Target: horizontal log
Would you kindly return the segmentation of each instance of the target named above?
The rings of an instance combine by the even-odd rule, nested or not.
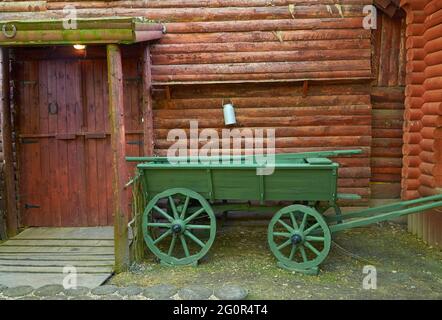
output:
[[[363,17],[363,5],[340,5],[342,16],[337,8],[330,10],[332,6],[320,5],[311,6],[309,5],[298,5],[292,13],[286,6],[246,7],[202,8],[151,8],[147,10],[144,8],[96,8],[92,10],[89,8],[77,8],[76,13],[78,17],[85,18],[95,17],[114,16],[129,17],[127,16],[144,17],[158,21],[165,20],[169,22],[182,21],[212,21],[235,20],[270,19],[327,18],[354,17]],[[37,19],[60,18],[65,17],[65,13],[62,8],[57,10],[51,10],[44,13],[37,12],[32,14],[28,12],[22,12],[18,13],[12,12],[8,14],[0,12],[0,20],[23,19]]]
[[[196,74],[200,73],[207,74],[221,74],[265,73],[309,72],[332,71],[363,70],[370,70],[370,60],[351,60],[349,61],[342,61],[338,63],[334,61],[297,62],[285,62],[263,63],[240,63],[228,65],[221,64],[199,65],[195,64],[191,65],[170,65],[166,66],[154,65],[152,67],[152,75],[164,75],[187,74]]]
[[[294,41],[285,41],[281,43],[272,38],[272,42],[254,42],[238,42],[216,43],[197,43],[175,44],[153,44],[151,48],[151,52],[153,56],[162,54],[207,52],[233,52],[276,51],[307,50],[332,50],[337,49],[341,50],[350,49],[370,49],[370,39],[351,39],[329,40],[320,40],[310,41],[306,40]]]
[[[217,83],[242,83],[271,82],[292,81],[315,80],[327,81],[328,80],[353,80],[353,81],[369,79],[372,77],[371,70],[357,70],[355,71],[338,71],[316,72],[299,72],[277,73],[255,73],[233,74],[197,74],[153,75],[153,81],[155,85],[186,84],[196,84]]]
[[[250,128],[246,128],[251,130],[258,129],[262,130],[271,129],[275,129],[275,136],[279,138],[284,137],[317,137],[338,135],[341,136],[359,136],[366,135],[370,130],[369,126],[348,126],[335,126],[325,127],[327,126],[320,127],[316,126],[296,127],[286,127],[268,128],[264,127]],[[170,131],[166,129],[157,129],[154,131],[156,139],[166,139],[168,134]],[[221,138],[222,136],[222,132],[226,128],[210,128],[216,131]],[[185,127],[184,132],[189,136],[190,134],[190,129],[186,128]],[[200,134],[202,130],[200,128],[197,133]]]
[[[270,4],[268,0],[148,0],[150,1],[142,0],[108,1],[75,1],[69,2],[61,0],[48,0],[48,8],[52,10],[62,9],[68,4],[76,6],[78,8],[163,8],[213,8],[232,7],[287,6],[290,4],[299,5],[335,5],[335,0],[272,0]],[[368,4],[371,2],[364,0],[341,0],[339,3],[349,5],[357,5]],[[336,6],[334,9],[337,10]]]
[[[202,53],[180,54],[170,54],[154,55],[152,59],[153,65],[169,65],[192,64],[207,64],[230,63],[242,63],[265,62],[281,62],[304,61],[344,60],[359,60],[362,58],[368,58],[372,55],[369,49],[352,49],[350,50],[326,50],[302,51],[252,52],[246,52],[232,53],[228,52],[218,53]]]
[[[363,18],[357,17],[355,18],[328,18],[317,19],[313,18],[307,19],[288,19],[235,21],[230,21],[192,22],[187,22],[167,23],[167,33],[202,33],[225,32],[263,31],[288,30],[306,30],[329,29],[352,29],[361,28]]]
[[[192,99],[196,98],[200,99],[207,98],[211,99],[218,98],[223,99],[227,96],[233,99],[241,97],[259,98],[278,97],[299,97],[304,96],[303,84],[297,83],[290,83],[283,82],[279,83],[246,83],[241,85],[235,84],[215,84],[202,86],[200,85],[186,85],[178,87],[169,87],[170,96],[166,95],[166,90],[157,88],[153,92],[154,99]],[[304,99],[309,99],[318,96],[326,96],[331,97],[344,95],[352,97],[351,101],[362,101],[358,97],[363,96],[368,105],[369,103],[368,95],[370,94],[370,88],[364,80],[361,84],[354,82],[342,84],[336,84],[331,82],[309,83],[308,94]],[[308,103],[314,105],[313,101],[308,100]],[[353,102],[350,104],[358,104],[357,102]]]
[[[246,42],[264,42],[273,41],[282,43],[286,41],[326,40],[349,39],[368,39],[370,35],[365,29],[328,29],[326,30],[300,30],[290,31],[268,32],[255,31],[253,32],[231,32],[207,33],[165,34],[160,43],[163,44],[178,44],[201,43],[223,43]]]
[[[322,110],[329,110],[345,112],[345,108],[347,107],[354,112],[370,114],[370,98],[366,95],[345,95],[329,96],[325,95],[323,96],[308,96],[304,98],[301,96],[292,96],[262,97],[258,98],[254,97],[232,97],[231,99],[234,105],[243,108],[270,108],[299,107],[307,108],[324,107]],[[163,99],[154,101],[154,109],[177,109],[181,110],[188,109],[220,109],[222,106],[222,99],[218,98],[208,99],[197,99],[175,99],[167,100]]]
[[[344,123],[351,123],[355,125],[368,125],[372,122],[369,116],[308,116],[304,117],[294,118],[286,117],[276,117],[267,119],[264,125],[266,127],[271,126],[275,127],[298,126],[307,126],[320,125],[325,126],[338,125]],[[154,128],[166,128],[170,129],[181,128],[188,128],[190,121],[196,119],[159,119],[157,118],[154,124]],[[237,122],[239,126],[256,127],[263,125],[262,118],[243,118],[237,117]],[[199,124],[199,128],[207,128],[220,127],[224,126],[223,119],[200,119]]]
[[[278,148],[307,147],[330,146],[338,148],[340,147],[359,146],[370,146],[370,137],[338,137],[328,136],[326,137],[283,137],[274,139],[275,147]],[[168,148],[176,142],[174,141],[169,141],[161,139],[155,139],[155,146],[161,149],[165,149]],[[207,144],[207,141],[201,141],[188,139],[188,146],[198,142],[199,148],[201,148]],[[223,144],[229,144],[233,145],[233,141],[230,139],[219,139],[216,145],[220,148]],[[248,142],[243,139],[236,142],[241,144],[243,146],[247,146]],[[262,139],[261,143],[267,146],[268,139]],[[255,144],[257,139],[255,138]]]
[[[237,117],[250,118],[262,118],[263,124],[270,117],[298,117],[300,118],[306,116],[326,116],[351,115],[355,116],[360,115],[369,115],[365,106],[349,106],[345,107],[337,106],[321,107],[323,106],[313,107],[290,107],[268,108],[263,107],[259,108],[242,108],[240,104],[237,104],[236,113],[235,111]],[[184,118],[191,119],[193,118],[198,119],[223,118],[223,112],[222,108],[210,109],[205,108],[203,109],[184,109],[179,112],[179,118],[177,115],[177,111],[168,109],[155,110],[154,113],[155,118],[168,119]],[[388,140],[383,141],[385,144],[389,143],[391,147],[403,142],[402,139],[396,139],[396,141]],[[377,141],[381,144],[381,139]],[[338,133],[341,131],[337,131],[334,133]]]
[[[7,2],[0,2],[0,12],[31,12],[46,11],[47,9],[47,1],[9,1]]]

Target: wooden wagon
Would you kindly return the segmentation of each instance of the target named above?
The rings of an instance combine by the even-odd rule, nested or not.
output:
[[[167,158],[157,157],[128,157],[127,161],[138,161],[136,176],[134,180],[139,180],[139,188],[144,202],[142,220],[142,229],[145,242],[153,254],[160,259],[161,263],[169,265],[188,265],[195,264],[206,255],[215,239],[216,233],[216,213],[232,211],[273,212],[274,215],[268,226],[268,240],[269,248],[278,261],[279,266],[289,270],[317,274],[319,266],[326,258],[330,250],[333,233],[355,227],[363,226],[408,214],[415,213],[442,206],[442,195],[438,195],[361,210],[343,215],[337,203],[339,199],[360,199],[356,194],[338,194],[337,189],[338,173],[339,165],[327,157],[358,154],[360,150],[339,151],[313,152],[275,155],[274,172],[268,175],[259,174],[259,170],[265,168],[249,157],[241,157],[228,160],[216,158],[180,159],[176,158],[169,162]],[[290,202],[285,206],[268,206],[268,202]],[[323,213],[330,208],[334,209],[335,215],[324,216]]]

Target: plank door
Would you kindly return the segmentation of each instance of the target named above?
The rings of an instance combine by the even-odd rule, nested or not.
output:
[[[108,108],[107,68],[105,60],[44,60],[21,62],[17,74],[18,82],[17,108],[19,175],[19,201],[22,226],[104,226],[113,224],[111,209],[112,186]],[[125,82],[125,121],[128,132],[128,155],[140,155],[142,148],[139,143],[141,136],[140,98],[137,63],[124,63],[128,78]]]

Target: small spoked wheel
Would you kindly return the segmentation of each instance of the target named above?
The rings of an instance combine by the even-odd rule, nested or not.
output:
[[[213,211],[206,199],[199,194],[191,190],[183,188],[169,189],[155,196],[148,204],[144,212],[142,221],[143,235],[146,243],[151,252],[161,260],[161,262],[170,265],[189,265],[197,263],[207,253],[214,241],[216,233],[216,219]]]
[[[327,224],[322,216],[313,208],[301,205],[292,205],[283,208],[277,212],[271,220],[268,229],[268,242],[272,252],[278,260],[280,266],[290,270],[300,271],[317,270],[320,263],[324,261],[330,251],[331,243],[331,234]]]

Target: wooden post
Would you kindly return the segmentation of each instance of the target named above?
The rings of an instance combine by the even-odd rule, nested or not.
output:
[[[146,43],[143,53],[142,62],[142,76],[143,84],[142,88],[143,92],[142,98],[143,97],[142,103],[143,109],[143,131],[144,135],[143,140],[143,150],[144,156],[153,156],[154,150],[153,116],[152,106],[151,83],[152,83],[151,76],[151,61],[149,45]]]
[[[2,120],[2,137],[4,160],[5,200],[6,208],[6,221],[7,235],[10,237],[16,236],[18,229],[18,215],[16,203],[16,194],[13,155],[12,128],[10,102],[9,66],[9,54],[8,49],[0,47],[0,104]]]
[[[109,108],[112,155],[112,175],[113,179],[112,186],[113,201],[112,204],[114,219],[115,272],[119,273],[127,270],[129,263],[128,221],[128,206],[127,197],[125,189],[126,178],[125,145],[124,111],[123,102],[123,78],[121,52],[119,46],[114,44],[108,44],[107,49],[108,79],[109,89]]]

